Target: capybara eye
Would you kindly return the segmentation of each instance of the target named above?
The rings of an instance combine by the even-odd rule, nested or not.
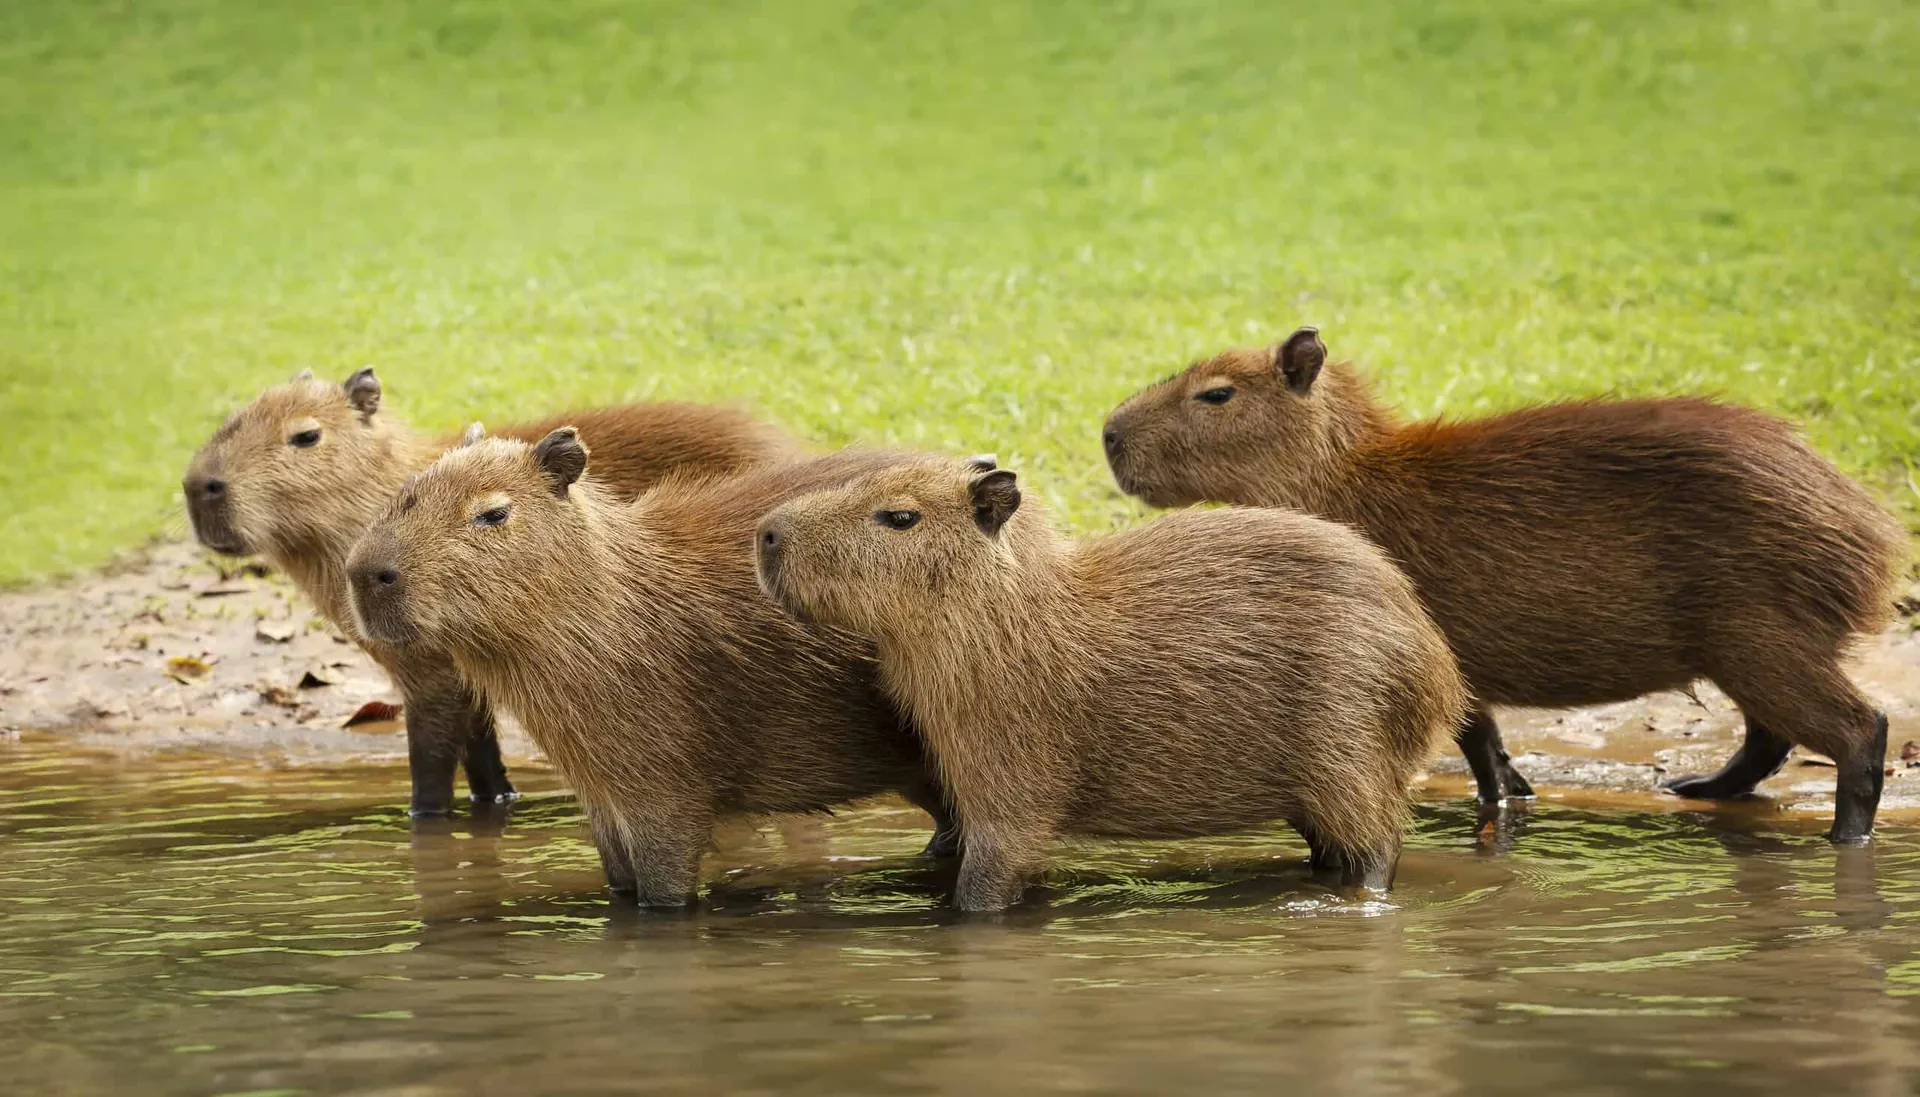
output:
[[[921,518],[920,512],[908,510],[883,510],[875,513],[875,521],[885,527],[894,530],[907,530],[919,522]]]
[[[509,514],[509,507],[496,507],[476,515],[472,520],[474,525],[481,527],[497,527],[504,524],[508,520]]]
[[[1223,386],[1201,392],[1195,398],[1201,402],[1215,406],[1222,405],[1232,398],[1236,390],[1230,386]]]
[[[295,433],[288,438],[289,445],[299,448],[310,448],[318,444],[322,432],[318,429],[310,429]]]

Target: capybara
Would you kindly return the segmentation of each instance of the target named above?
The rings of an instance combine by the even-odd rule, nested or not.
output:
[[[1618,701],[1708,678],[1735,700],[1746,718],[1746,742],[1720,773],[1676,779],[1667,786],[1680,795],[1715,800],[1750,794],[1800,743],[1839,762],[1833,841],[1852,844],[1869,838],[1881,791],[1887,721],[1844,675],[1841,661],[1856,638],[1884,624],[1906,537],[1893,518],[1776,417],[1706,399],[1595,399],[1538,406],[1471,421],[1401,423],[1376,401],[1363,377],[1345,362],[1331,365],[1316,329],[1306,326],[1272,348],[1227,350],[1135,395],[1112,413],[1103,430],[1107,457],[1119,486],[1155,506],[1178,506],[1202,500],[1291,507],[1352,525],[1378,542],[1408,573],[1453,647],[1478,702],[1458,735],[1485,803],[1532,792],[1510,765],[1486,705],[1566,706]]]
[[[758,517],[794,494],[824,488],[903,458],[893,454],[855,451],[753,468],[735,477],[670,477],[630,505],[584,474],[588,450],[570,426],[533,445],[489,438],[451,451],[408,481],[354,549],[348,568],[355,614],[366,634],[404,650],[420,643],[445,652],[482,697],[510,709],[577,791],[614,890],[635,892],[641,906],[682,906],[695,891],[698,864],[717,818],[742,813],[815,811],[894,789],[945,820],[918,737],[878,686],[871,644],[849,633],[795,622],[765,600],[754,582],[753,535]],[[955,840],[943,824],[935,850]]]
[[[1377,548],[1347,528],[1296,513],[1271,510],[1192,511],[1083,543],[1057,537],[1042,507],[1023,503],[1013,472],[972,463],[922,461],[882,469],[840,489],[808,494],[771,512],[759,526],[757,558],[763,588],[794,615],[869,635],[877,641],[882,680],[929,744],[966,841],[955,904],[965,910],[997,910],[1016,900],[1053,834],[1167,838],[1218,834],[1283,819],[1307,837],[1316,867],[1339,868],[1343,884],[1383,889],[1391,885],[1408,808],[1408,785],[1465,710],[1466,691],[1448,647],[1405,578]]]
[[[182,485],[192,526],[201,544],[230,555],[258,554],[289,575],[328,620],[356,641],[391,674],[403,695],[413,787],[410,809],[415,815],[443,814],[451,808],[456,770],[464,758],[473,799],[500,803],[516,795],[501,759],[491,712],[461,683],[448,658],[423,647],[400,652],[357,634],[348,607],[344,565],[350,548],[407,476],[423,468],[456,440],[418,436],[381,406],[381,386],[372,369],[361,369],[341,384],[321,382],[306,373],[265,391],[227,420],[193,458]],[[595,409],[568,414],[598,449],[597,472],[619,495],[631,497],[677,470],[728,472],[792,454],[796,449],[779,431],[731,408],[653,402]],[[538,441],[561,423],[557,420],[506,427],[501,434]]]

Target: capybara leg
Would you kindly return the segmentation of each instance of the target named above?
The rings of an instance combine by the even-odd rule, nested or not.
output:
[[[508,777],[500,750],[495,723],[490,709],[475,698],[468,719],[468,733],[463,757],[472,801],[481,804],[505,804],[517,799],[519,795]]]
[[[1390,891],[1395,878],[1401,849],[1400,840],[1395,840],[1374,846],[1338,850],[1341,861],[1341,886],[1348,888],[1358,888],[1381,892]]]
[[[923,858],[942,859],[957,857],[961,852],[961,829],[941,787],[930,777],[926,784],[903,788],[904,797],[931,816],[934,824],[934,832],[920,854]]]
[[[412,791],[409,812],[412,816],[444,815],[451,811],[456,773],[459,765],[467,712],[465,701],[434,693],[416,696],[409,693],[404,700],[404,713],[408,742]]]
[[[981,912],[999,911],[1017,902],[1025,890],[1029,872],[1036,860],[1034,853],[1040,843],[1025,835],[1010,834],[1003,830],[968,827],[953,906],[962,911]]]
[[[632,870],[636,904],[648,908],[683,908],[693,900],[697,889],[699,860],[711,835],[711,819],[684,816],[643,819],[626,818],[618,822]]]
[[[1674,794],[1688,798],[1708,800],[1729,800],[1751,795],[1759,784],[1775,774],[1784,766],[1793,747],[1792,743],[1772,732],[1750,716],[1746,722],[1746,735],[1743,743],[1730,760],[1717,773],[1687,775],[1667,781],[1663,787]]]
[[[1475,779],[1478,799],[1481,804],[1497,804],[1508,798],[1532,798],[1535,794],[1528,781],[1512,766],[1496,723],[1484,709],[1473,708],[1456,731],[1456,739]]]
[[[1847,756],[1838,758],[1835,821],[1829,836],[1831,841],[1840,845],[1857,845],[1866,843],[1871,837],[1884,782],[1884,770],[1889,730],[1886,713],[1877,712],[1875,735]]]
[[[1318,831],[1309,823],[1302,821],[1295,821],[1293,825],[1307,843],[1309,848],[1308,863],[1311,871],[1316,874],[1337,873],[1342,871],[1343,867],[1337,850],[1319,835]]]
[[[624,839],[610,820],[602,813],[588,808],[586,815],[596,849],[610,890],[616,893],[630,894],[635,893],[637,885]]]

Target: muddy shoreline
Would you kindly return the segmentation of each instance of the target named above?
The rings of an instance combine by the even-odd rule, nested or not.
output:
[[[264,767],[406,760],[405,736],[398,721],[368,703],[400,700],[382,671],[312,610],[290,582],[257,566],[218,559],[189,543],[161,542],[138,551],[102,573],[54,585],[0,594],[0,735],[60,736],[90,750],[203,752]],[[1741,723],[1733,704],[1709,685],[1692,693],[1657,693],[1635,701],[1573,710],[1506,710],[1499,714],[1509,748],[1544,798],[1596,806],[1677,811],[1707,808],[1660,793],[1658,783],[1669,775],[1715,769],[1739,743]],[[1920,759],[1902,759],[1902,746],[1920,738],[1920,581],[1908,581],[1902,614],[1889,629],[1862,646],[1853,666],[1854,679],[1889,713],[1892,731],[1883,818],[1890,823],[1920,824]],[[1817,821],[1831,810],[1832,771],[1819,760],[1798,751],[1785,769],[1762,788],[1763,796],[1723,810]],[[1436,760],[1425,794],[1436,798],[1469,794],[1463,761],[1451,753]],[[500,737],[511,766],[547,770],[532,741],[506,720]]]

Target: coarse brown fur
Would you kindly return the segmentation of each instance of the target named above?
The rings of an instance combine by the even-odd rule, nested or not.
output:
[[[1700,398],[1581,401],[1533,407],[1473,421],[1400,423],[1375,402],[1363,378],[1346,362],[1322,367],[1326,350],[1311,328],[1275,347],[1226,351],[1128,399],[1108,419],[1104,441],[1120,487],[1156,506],[1177,506],[1201,500],[1297,508],[1361,528],[1405,568],[1448,638],[1480,703],[1558,706],[1612,702],[1709,678],[1737,702],[1750,722],[1747,748],[1722,775],[1676,781],[1677,792],[1706,797],[1742,796],[1783,762],[1792,742],[1825,753],[1843,764],[1836,840],[1864,839],[1877,804],[1885,722],[1845,677],[1841,661],[1856,638],[1885,624],[1906,537],[1873,498],[1805,444],[1788,423],[1759,412]],[[1476,760],[1483,799],[1499,799],[1505,758],[1485,710],[1474,711],[1462,739],[1490,735],[1496,757]]]
[[[1379,550],[1349,529],[1288,511],[1191,511],[1084,543],[1059,539],[1039,505],[1023,503],[1009,471],[930,460],[880,471],[846,488],[806,496],[774,511],[761,524],[759,564],[763,587],[792,612],[876,637],[883,681],[923,732],[967,838],[956,904],[964,909],[997,909],[1015,900],[1055,833],[1164,838],[1224,833],[1280,818],[1303,831],[1322,866],[1340,865],[1347,884],[1388,885],[1408,808],[1407,785],[1465,709],[1466,692],[1445,643],[1404,577]]]
[[[896,789],[940,816],[918,739],[879,689],[871,645],[851,634],[795,622],[766,601],[755,585],[751,541],[758,516],[793,495],[834,485],[901,459],[898,455],[854,451],[758,468],[732,478],[672,477],[629,506],[583,474],[587,452],[562,430],[536,446],[491,438],[451,451],[409,481],[356,547],[349,568],[356,613],[368,632],[386,641],[443,648],[482,696],[511,710],[579,793],[614,888],[635,891],[642,905],[682,905],[695,890],[698,862],[717,818],[738,813],[810,811]]]
[[[456,440],[418,436],[380,406],[380,385],[368,369],[337,385],[302,376],[268,389],[226,421],[193,458],[183,484],[193,528],[202,543],[226,554],[259,554],[291,577],[331,623],[366,649],[392,675],[404,696],[414,789],[410,808],[417,815],[444,813],[451,806],[456,768],[464,759],[473,797],[482,803],[511,799],[514,793],[499,754],[492,714],[467,691],[446,656],[421,647],[400,652],[358,634],[347,604],[345,565],[349,550],[407,477],[423,468]],[[505,427],[501,435],[536,441],[564,423],[575,423],[596,448],[596,471],[614,492],[630,498],[674,472],[697,470],[725,473],[789,455],[796,449],[778,430],[731,408],[656,402],[592,409],[549,420]]]

